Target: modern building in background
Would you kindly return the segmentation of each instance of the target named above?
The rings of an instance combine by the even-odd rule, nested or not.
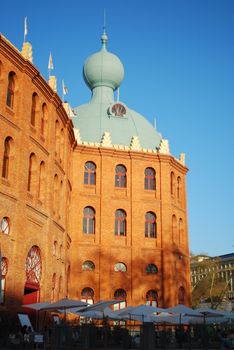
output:
[[[204,254],[192,256],[190,265],[191,271],[191,283],[192,289],[199,285],[200,281],[206,278],[210,274],[214,275],[218,278],[223,282],[225,282],[222,289],[221,298],[221,306],[225,307],[230,301],[234,306],[234,253],[229,253],[231,254],[227,254],[214,257],[209,256]]]
[[[21,304],[41,301],[54,301],[63,297],[86,300],[91,303],[104,299],[121,299],[120,307],[145,303],[164,307],[174,305],[179,302],[191,305],[191,299],[186,190],[186,175],[188,171],[183,153],[178,160],[170,153],[168,141],[141,115],[114,96],[114,91],[118,89],[123,79],[124,69],[119,58],[107,50],[107,35],[103,33],[101,50],[88,58],[84,65],[84,77],[92,95],[89,103],[76,107],[72,113],[69,104],[62,102],[56,91],[56,77],[50,76],[48,84],[32,62],[32,45],[24,41],[22,52],[18,51],[4,36],[0,36],[0,168],[1,172],[0,193],[0,222],[2,257],[1,261],[3,306],[17,312]]]

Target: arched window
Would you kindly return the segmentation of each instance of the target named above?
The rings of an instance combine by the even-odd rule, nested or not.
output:
[[[94,271],[95,269],[95,265],[92,261],[88,260],[84,262],[83,262],[82,266],[82,270],[85,271]]]
[[[59,144],[60,150],[59,152],[60,156],[60,162],[63,162],[64,160],[64,129],[62,128],[60,132],[60,146]]]
[[[10,72],[8,76],[8,82],[7,97],[6,102],[7,106],[8,106],[13,109],[14,105],[15,86],[15,74],[14,72]]]
[[[145,187],[143,187],[147,190],[155,190],[156,188],[156,187],[155,170],[152,168],[146,168],[145,171]]]
[[[95,232],[95,212],[93,208],[91,207],[85,207],[83,211],[83,233],[88,234],[94,234]]]
[[[178,291],[178,303],[180,304],[184,304],[185,302],[185,290],[183,286],[181,286]]]
[[[179,220],[179,243],[181,244],[183,242],[184,230],[183,225],[183,221],[181,217]]]
[[[181,178],[179,175],[177,178],[177,199],[180,200],[181,198]]]
[[[152,212],[147,212],[145,215],[145,237],[150,238],[156,238],[156,215]]]
[[[40,131],[41,129],[41,134],[42,136],[46,136],[47,122],[48,117],[47,114],[47,108],[46,103],[43,103],[42,108],[41,124],[41,126]]]
[[[175,215],[173,215],[172,218],[172,240],[175,244],[177,241],[177,220]]]
[[[151,263],[152,264],[148,264],[146,268],[146,273],[149,274],[156,274],[158,273],[158,269],[156,265]]]
[[[7,217],[3,217],[1,221],[0,222],[0,232],[7,235],[10,233],[10,219]]]
[[[97,184],[96,183],[96,165],[92,162],[88,161],[90,162],[86,162],[84,168],[84,184],[93,185]]]
[[[175,176],[174,172],[171,172],[170,177],[170,187],[171,195],[174,196],[175,194]]]
[[[45,164],[43,160],[40,164],[39,173],[39,181],[38,196],[41,201],[43,201],[45,197],[45,174],[46,176],[45,171]]]
[[[59,153],[60,149],[60,129],[59,122],[60,121],[56,120],[55,125],[55,156],[59,158],[60,157]]]
[[[36,122],[36,117],[38,109],[38,97],[37,93],[34,92],[32,96],[31,114],[31,125],[35,126]]]
[[[55,174],[54,179],[54,195],[53,208],[53,212],[55,216],[58,212],[58,205],[59,189],[59,181],[58,176],[59,175]]]
[[[157,295],[157,291],[155,290],[149,290],[146,294],[146,305],[154,306],[155,308],[157,305],[157,300],[158,296]]]
[[[2,177],[7,179],[9,176],[10,158],[12,151],[13,140],[12,138],[8,136],[5,140],[4,145],[3,161],[2,170]]]
[[[36,157],[34,153],[31,153],[29,159],[28,177],[28,184],[27,189],[30,193],[32,191],[32,187],[35,187],[34,178],[35,171],[36,169],[35,170],[36,164]]]
[[[92,289],[88,287],[87,287],[83,289],[81,293],[81,301],[83,301],[89,304],[93,304],[94,302],[94,293],[93,289]]]
[[[1,288],[2,302],[4,303],[6,287],[6,278],[8,270],[8,259],[6,257],[2,257],[1,262],[1,282],[0,286]]]
[[[56,273],[53,273],[52,280],[51,296],[51,302],[55,302],[56,288]]]
[[[120,303],[116,304],[114,304],[114,310],[118,310],[122,309],[126,307],[126,303],[127,295],[126,291],[123,289],[117,289],[114,293],[114,299],[120,301]]]
[[[53,244],[53,255],[56,256],[57,256],[57,241],[54,241]]]
[[[41,278],[42,268],[41,255],[40,250],[38,246],[32,246],[32,247],[29,251],[26,260],[25,269],[26,267],[26,274],[27,282],[29,282],[35,284],[39,284]]]
[[[114,271],[117,272],[126,272],[127,270],[127,268],[125,264],[121,262],[119,262],[115,264],[114,267]]]
[[[115,187],[125,188],[127,183],[126,169],[125,166],[121,165],[117,165],[115,169]]]
[[[115,235],[120,236],[126,236],[126,212],[121,209],[117,209],[115,213]]]

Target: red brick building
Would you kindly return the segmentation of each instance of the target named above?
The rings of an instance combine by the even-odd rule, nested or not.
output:
[[[53,300],[66,296],[96,302],[102,299],[116,298],[126,300],[128,305],[147,303],[169,306],[182,302],[186,304],[191,303],[186,192],[186,168],[182,154],[179,160],[170,154],[168,142],[150,125],[146,119],[120,101],[114,99],[114,90],[118,89],[123,77],[123,67],[118,57],[108,52],[106,48],[107,37],[104,32],[102,39],[102,50],[89,57],[84,66],[85,81],[92,91],[92,97],[90,103],[75,108],[75,118],[71,121],[68,105],[62,103],[56,92],[54,76],[47,83],[33,63],[30,43],[25,43],[21,53],[1,35],[0,38],[0,169],[1,173],[0,190],[0,239],[2,255],[2,287],[4,307],[17,310],[22,303]]]

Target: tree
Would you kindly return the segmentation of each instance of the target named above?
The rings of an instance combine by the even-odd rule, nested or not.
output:
[[[198,277],[198,281],[195,284],[192,289],[192,303],[194,307],[198,306],[202,301],[209,302],[212,308],[216,308],[220,303],[222,301],[228,286],[228,281],[226,282],[222,277],[220,271],[220,258],[214,258],[206,257],[200,262],[194,262],[195,256],[192,257],[193,263],[193,268],[196,269],[196,273]]]

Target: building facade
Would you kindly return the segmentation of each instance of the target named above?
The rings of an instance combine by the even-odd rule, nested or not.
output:
[[[227,254],[213,257],[206,255],[196,255],[191,257],[190,267],[191,269],[191,286],[193,290],[199,285],[201,281],[207,278],[212,275],[213,279],[218,279],[219,281],[224,282],[220,296],[220,303],[217,304],[224,309],[229,307],[229,306],[234,304],[234,253]],[[201,300],[201,302],[206,302],[205,300]]]
[[[1,172],[0,195],[0,221],[2,261],[2,290],[4,307],[17,310],[21,304],[39,301],[54,301],[65,296],[95,302],[104,299],[122,299],[121,306],[143,303],[162,306],[169,306],[182,302],[189,305],[191,301],[186,191],[186,174],[188,170],[184,163],[183,153],[178,160],[170,154],[169,145],[145,118],[114,97],[114,92],[120,86],[124,73],[123,66],[119,58],[106,50],[107,38],[105,32],[102,37],[102,49],[86,60],[84,67],[85,80],[92,93],[91,101],[74,109],[76,116],[71,120],[68,103],[63,103],[56,92],[55,78],[51,76],[48,84],[32,62],[32,51],[29,43],[25,43],[21,53],[5,38],[0,36],[0,166]]]

